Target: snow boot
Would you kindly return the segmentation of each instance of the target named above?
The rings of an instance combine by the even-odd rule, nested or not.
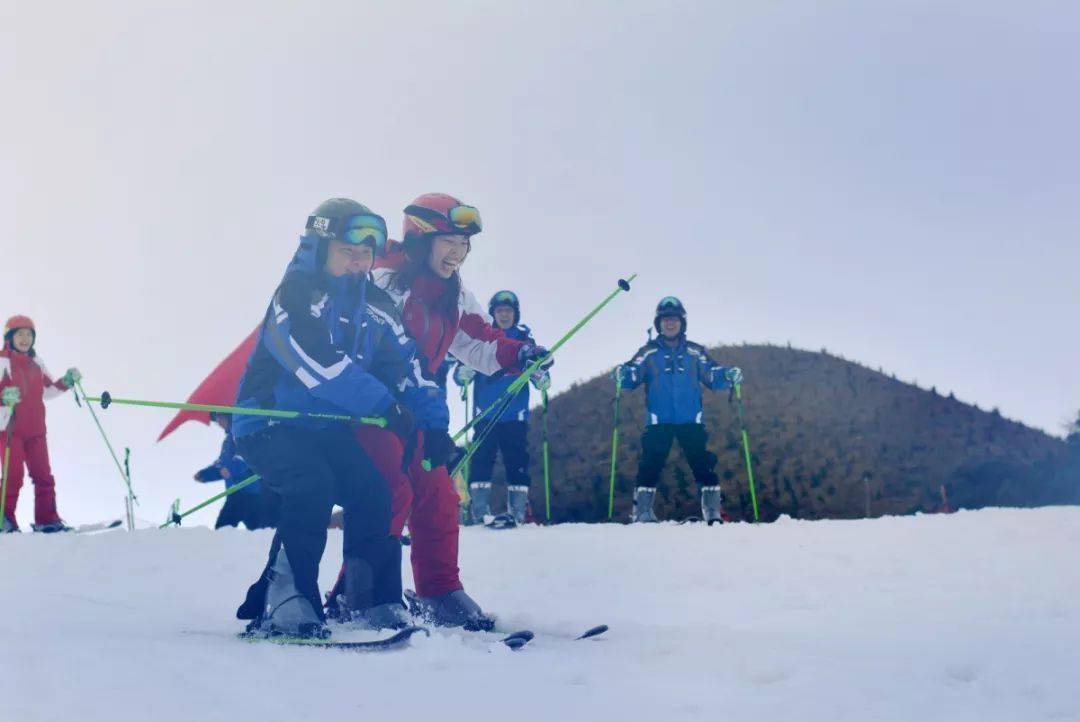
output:
[[[470,513],[473,524],[482,524],[487,523],[487,518],[492,516],[490,505],[491,487],[492,485],[490,481],[479,481],[469,483],[470,501]]]
[[[311,638],[325,638],[329,636],[329,632],[309,600],[299,592],[295,584],[295,579],[284,548],[280,548],[275,560],[268,572],[268,582],[265,594],[264,611],[260,619],[251,625],[251,629],[267,636],[282,635]]]
[[[388,543],[389,556],[384,566],[393,566],[397,569],[384,569],[378,584],[370,562],[359,558],[347,556],[344,563],[344,582],[345,594],[337,597],[337,617],[342,621],[367,629],[402,629],[411,625],[412,621],[401,599],[400,572],[395,576],[394,572],[401,567],[401,546],[396,538],[389,538]]]
[[[632,516],[632,522],[637,523],[653,523],[658,521],[653,511],[653,503],[656,492],[656,487],[644,487],[640,486],[635,489]]]
[[[716,523],[723,523],[722,508],[721,487],[718,485],[714,486],[707,486],[701,487],[701,499],[702,519],[709,525]]]
[[[507,502],[508,513],[512,515],[517,525],[525,524],[528,508],[528,497],[529,487],[525,485],[508,485],[507,490],[508,497]]]
[[[459,627],[472,631],[491,631],[495,624],[494,618],[484,614],[479,605],[460,589],[432,597],[413,597],[414,612],[436,626]]]
[[[47,533],[68,532],[73,531],[73,528],[69,526],[61,519],[57,519],[56,521],[44,524],[32,524],[31,527],[34,532]]]

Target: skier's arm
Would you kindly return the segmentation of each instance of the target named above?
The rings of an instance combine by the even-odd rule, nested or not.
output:
[[[356,417],[382,413],[394,403],[393,397],[383,384],[356,364],[332,342],[329,330],[316,315],[320,311],[312,306],[312,299],[316,292],[315,284],[306,274],[289,274],[279,287],[266,320],[264,342],[274,359],[297,377],[313,396],[337,405]]]
[[[34,360],[41,370],[44,384],[43,396],[44,400],[49,400],[56,397],[69,390],[70,386],[66,383],[64,377],[58,380],[54,380],[48,371],[40,357],[35,357]]]
[[[622,387],[628,390],[633,390],[645,382],[647,360],[650,355],[655,352],[655,348],[647,345],[639,349],[637,353],[627,362],[618,367],[616,371],[621,378]]]
[[[695,360],[699,368],[699,380],[701,384],[715,391],[725,390],[732,387],[731,378],[736,367],[725,367],[715,362],[703,347],[695,344],[688,346],[688,351]],[[741,371],[738,377],[741,378]]]
[[[4,390],[16,386],[10,372],[10,361],[6,358],[0,356],[0,394],[3,394]],[[12,414],[12,409],[6,405],[0,404],[0,431],[6,430]]]
[[[520,350],[526,343],[508,338],[502,331],[493,327],[487,320],[486,311],[469,291],[463,289],[461,315],[458,328],[449,350],[452,355],[466,365],[486,375],[492,375],[501,370],[513,370],[520,371],[519,358]]]

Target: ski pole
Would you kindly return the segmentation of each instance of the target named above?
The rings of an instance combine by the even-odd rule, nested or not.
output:
[[[181,513],[177,511],[179,504],[177,499],[170,511],[170,518],[158,528],[163,529],[173,524],[180,525],[182,519],[220,499],[246,488],[260,479],[260,475],[254,474],[253,475],[215,495],[201,503]]]
[[[95,413],[91,405],[88,402],[86,406],[99,431],[127,490],[129,498],[137,505],[138,499],[134,493],[129,478],[125,473],[116,454]],[[89,402],[91,399],[87,397],[81,384],[81,380],[76,380],[75,383],[78,393],[82,395],[83,399]],[[103,403],[103,408],[107,408],[107,404]]]
[[[749,446],[748,435],[745,427],[741,389],[741,384],[734,385],[734,395],[737,402],[737,412],[741,433],[746,467],[747,471],[753,511],[755,523],[759,521],[759,511],[756,493]]]
[[[612,452],[610,472],[608,517],[610,520],[613,516],[614,495],[617,465],[617,457],[619,433],[619,419],[620,403],[622,384],[622,376],[621,369],[617,369],[616,382],[616,390],[614,400],[614,422],[612,440]]]
[[[2,476],[0,476],[0,531],[6,522],[6,505],[7,485],[9,472],[12,431],[14,423],[15,415],[14,404],[10,408],[7,426],[5,433],[5,439],[2,472]]]
[[[461,397],[464,403],[465,419],[469,421],[469,402],[468,385],[466,385],[461,387]],[[468,489],[469,481],[470,469],[469,465],[465,465],[462,469],[462,480],[466,489]],[[475,397],[474,399],[474,407],[475,405]]]
[[[104,410],[113,404],[200,411],[240,415],[249,415],[279,418],[307,418],[349,422],[354,421],[364,424],[385,428],[387,419],[380,417],[356,417],[334,414],[268,409],[262,409],[220,405],[113,398],[108,391],[103,391],[100,397],[83,397],[87,402],[99,402]]]
[[[548,418],[548,398],[546,390],[541,392],[542,402],[542,437],[545,501],[546,521],[551,522],[550,486],[549,463]]]
[[[455,442],[491,413],[492,409],[499,409],[493,418],[499,418],[514,396],[523,388],[533,374],[548,362],[561,347],[566,343],[602,310],[621,292],[630,292],[631,282],[635,280],[638,274],[633,272],[627,279],[618,279],[617,288],[604,299],[555,343],[545,356],[532,362],[506,390],[499,399],[473,418],[451,438]],[[425,470],[431,470],[430,459],[424,459],[422,465]],[[469,459],[472,455],[467,453],[465,459]],[[471,447],[476,445],[475,437]]]

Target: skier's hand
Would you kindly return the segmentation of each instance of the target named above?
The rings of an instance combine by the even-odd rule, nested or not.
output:
[[[548,356],[549,352],[545,347],[530,344],[526,344],[519,350],[518,357],[519,364],[523,370],[536,361]],[[554,363],[554,358],[550,358],[539,366],[539,370],[548,370]]]
[[[476,374],[475,370],[469,367],[460,364],[455,367],[454,376],[454,380],[457,385],[463,387],[468,386],[474,379]]]
[[[74,387],[76,383],[80,382],[82,378],[81,372],[77,368],[73,367],[67,370],[62,380],[65,386],[70,388]]]
[[[737,386],[742,384],[743,380],[743,374],[740,368],[736,367],[730,367],[725,371],[724,376],[725,380],[732,386]]]
[[[542,392],[546,392],[551,386],[551,379],[549,374],[545,371],[537,371],[531,378],[532,383],[536,389]]]
[[[21,392],[18,386],[10,386],[12,387],[5,388],[0,396],[0,402],[1,400],[4,406],[13,407],[21,401]]]
[[[415,428],[415,422],[412,414],[408,408],[399,403],[395,403],[388,410],[385,415],[387,423],[385,429],[396,435],[404,444],[407,444]]]
[[[617,365],[613,370],[610,375],[612,379],[616,384],[621,385],[626,375],[624,365]]]
[[[446,465],[455,447],[446,429],[425,429],[424,434],[424,457],[429,461],[432,468]]]

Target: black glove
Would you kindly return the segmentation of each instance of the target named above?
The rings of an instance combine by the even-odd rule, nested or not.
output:
[[[424,458],[429,461],[432,468],[446,465],[455,447],[446,429],[425,429],[424,434]]]
[[[415,422],[413,416],[408,408],[399,403],[395,403],[385,412],[386,424],[385,429],[393,433],[401,440],[403,444],[407,444],[415,428]]]
[[[518,357],[518,362],[523,370],[536,361],[545,357],[550,353],[545,347],[530,344],[526,344],[519,350]],[[554,363],[553,357],[540,365],[539,370],[548,370]]]

